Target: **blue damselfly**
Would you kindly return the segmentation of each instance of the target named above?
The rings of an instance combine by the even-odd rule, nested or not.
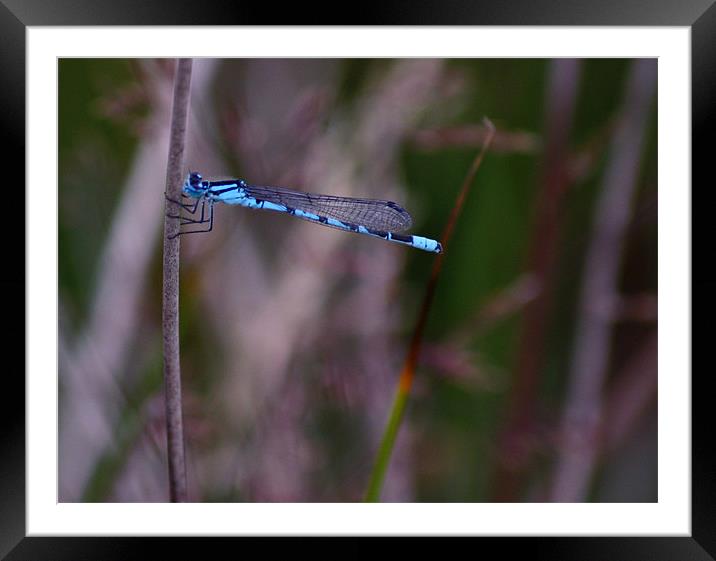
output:
[[[190,172],[184,184],[182,196],[186,199],[194,199],[193,204],[174,201],[190,214],[192,218],[173,215],[169,217],[180,219],[181,225],[207,225],[204,229],[183,231],[176,235],[211,231],[213,227],[214,204],[218,202],[231,205],[238,205],[253,209],[274,211],[291,215],[322,225],[346,231],[377,237],[385,240],[410,246],[429,252],[440,253],[443,248],[438,241],[420,236],[399,234],[411,226],[412,220],[410,214],[396,203],[389,201],[314,194],[276,187],[253,186],[240,179],[213,181],[204,180],[198,172]],[[194,218],[200,209],[200,215]]]

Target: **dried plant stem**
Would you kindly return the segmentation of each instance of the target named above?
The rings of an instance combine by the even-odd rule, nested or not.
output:
[[[552,311],[554,282],[564,217],[563,210],[564,197],[570,186],[567,163],[569,159],[568,141],[576,104],[580,74],[580,61],[573,59],[555,59],[550,64],[550,73],[547,90],[546,131],[544,142],[544,159],[540,191],[535,201],[535,215],[528,256],[527,271],[534,276],[541,289],[539,294],[525,307],[521,326],[520,340],[508,402],[506,418],[497,447],[497,463],[491,486],[494,501],[514,501],[520,496],[524,476],[528,472],[532,457],[534,410],[534,397],[539,387],[546,351],[546,330]]]
[[[440,239],[444,251],[437,256],[433,263],[430,278],[425,291],[416,325],[414,329],[409,348],[400,376],[396,393],[389,418],[378,452],[365,497],[365,502],[378,502],[380,493],[398,432],[414,377],[416,365],[420,354],[424,330],[434,297],[436,287],[449,242],[477,172],[495,134],[495,129],[492,123],[485,117],[485,124],[488,131],[483,147],[474,160],[464,180]]]
[[[576,328],[574,353],[571,368],[568,393],[562,420],[562,444],[554,478],[551,500],[559,502],[573,502],[586,500],[598,456],[600,431],[603,423],[603,411],[602,394],[607,374],[611,343],[612,319],[608,312],[618,293],[618,279],[620,260],[631,212],[632,201],[636,187],[652,102],[656,88],[657,64],[655,59],[640,59],[633,63],[627,87],[621,118],[611,143],[610,160],[605,173],[604,185],[597,206],[591,241],[586,258],[580,297],[580,316]]]
[[[165,218],[164,240],[163,285],[163,329],[165,396],[170,498],[171,502],[187,502],[187,487],[183,429],[179,348],[179,265],[180,239],[177,235],[180,227],[178,220]],[[192,65],[192,59],[179,59],[176,68],[166,183],[166,195],[175,201],[181,199],[181,184],[189,102]],[[178,214],[180,210],[177,204],[167,200],[167,214]]]

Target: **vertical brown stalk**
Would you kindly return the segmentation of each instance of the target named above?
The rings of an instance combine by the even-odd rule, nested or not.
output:
[[[166,420],[170,498],[171,502],[187,502],[187,486],[182,411],[179,347],[179,258],[180,252],[179,221],[175,219],[165,218],[163,250],[163,340]],[[179,59],[176,67],[166,182],[166,194],[169,199],[180,200],[189,101],[192,65],[192,59]],[[167,201],[167,213],[177,215],[181,211],[176,203]]]
[[[541,293],[526,306],[520,336],[520,342],[505,426],[499,444],[496,472],[493,481],[494,499],[500,501],[516,500],[520,494],[523,475],[529,467],[532,452],[531,448],[534,398],[539,384],[539,376],[544,363],[546,326],[549,320],[552,306],[552,284],[560,240],[563,200],[569,184],[567,164],[569,134],[571,130],[580,74],[580,62],[574,59],[557,59],[552,61],[547,93],[545,148],[541,188],[535,200],[536,209],[528,258],[527,272],[533,275],[541,287]]]
[[[609,159],[600,198],[597,204],[594,226],[584,268],[579,307],[580,313],[575,331],[575,346],[570,373],[568,394],[562,420],[560,457],[555,472],[551,500],[563,502],[584,501],[587,495],[599,449],[599,435],[602,423],[602,396],[610,355],[612,324],[611,311],[618,295],[618,276],[623,244],[631,212],[632,199],[636,188],[646,130],[656,86],[657,68],[656,59],[642,59],[633,63],[626,89],[620,120],[611,143]]]

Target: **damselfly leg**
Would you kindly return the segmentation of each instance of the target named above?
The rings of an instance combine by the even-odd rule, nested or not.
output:
[[[188,205],[180,205],[184,208],[191,214],[195,214],[197,210],[199,203],[201,203],[201,214],[198,219],[194,219],[178,215],[171,215],[167,214],[167,217],[181,220],[180,221],[180,226],[187,225],[193,225],[208,224],[208,228],[203,229],[187,230],[178,232],[176,235],[170,237],[169,239],[173,239],[180,235],[195,233],[203,233],[212,231],[213,227],[213,221],[214,213],[213,202],[209,201],[208,217],[206,217],[206,199],[202,198],[196,202],[194,206]]]
[[[199,203],[204,201],[204,198],[196,199],[194,204],[187,203],[170,198],[165,192],[165,199],[176,204],[191,214],[195,214]],[[192,199],[189,197],[184,193],[182,193],[182,199]],[[167,216],[173,218],[177,218],[177,215],[171,215],[167,214]]]

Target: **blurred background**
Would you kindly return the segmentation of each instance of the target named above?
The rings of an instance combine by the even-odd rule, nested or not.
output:
[[[451,239],[429,319],[417,376],[382,495],[382,500],[442,502],[543,501],[645,502],[657,500],[657,181],[656,60],[200,59],[194,62],[186,167],[211,178],[241,177],[250,182],[322,193],[394,200],[414,215],[413,233],[439,238],[461,184],[486,135],[484,115],[498,128]],[[190,501],[359,502],[365,492],[434,256],[420,251],[270,213],[219,206],[213,233],[182,237],[180,316],[184,414]],[[161,301],[163,211],[174,64],[173,60],[65,59],[59,60],[59,501],[164,501],[168,499],[162,368]]]

